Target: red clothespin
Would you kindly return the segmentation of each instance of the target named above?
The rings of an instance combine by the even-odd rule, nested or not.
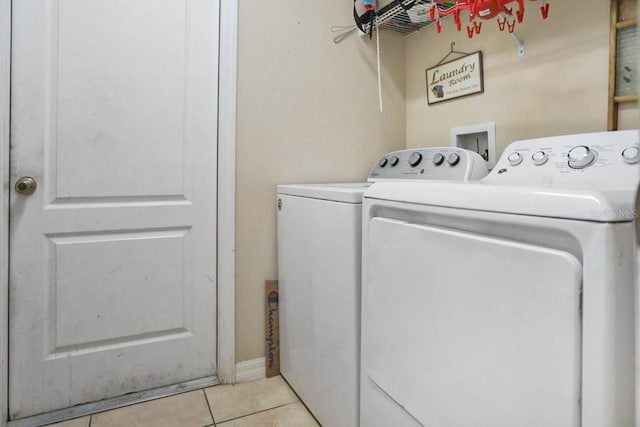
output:
[[[432,5],[429,11],[430,21],[431,21],[435,20],[435,16],[436,4]]]
[[[474,32],[474,26],[467,26],[467,32],[468,38],[472,39]]]
[[[500,31],[504,31],[505,30],[505,26],[507,21],[507,18],[505,17],[501,19],[500,16],[499,16],[497,20]]]
[[[461,27],[462,25],[461,21],[460,14],[459,10],[456,8],[453,13],[455,24],[456,22],[457,31],[461,31]]]
[[[524,0],[518,0],[518,4],[519,8],[516,14],[518,22],[519,23],[521,23],[523,20],[525,11]]]
[[[514,20],[511,22],[507,21],[508,32],[511,33],[513,33],[515,29],[516,21]]]
[[[544,2],[540,9],[541,9],[542,18],[545,19],[547,19],[549,14],[549,8],[550,4],[545,1]]]
[[[482,26],[482,22],[475,22],[474,20],[474,28],[476,33],[479,34],[480,34]]]
[[[442,23],[440,19],[438,19],[436,23],[436,30],[438,34],[441,33],[442,29]]]

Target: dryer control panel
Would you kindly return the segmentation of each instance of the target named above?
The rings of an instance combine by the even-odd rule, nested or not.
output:
[[[558,187],[567,186],[582,186],[592,189],[605,189],[623,186],[637,186],[640,179],[640,133],[636,130],[627,131],[605,132],[571,135],[525,140],[514,142],[506,148],[496,166],[482,182],[515,185],[533,185]]]
[[[463,181],[480,179],[486,176],[488,172],[486,161],[477,153],[456,147],[431,147],[397,151],[388,154],[379,159],[370,172],[368,182],[373,182],[381,180],[426,180],[430,179]]]

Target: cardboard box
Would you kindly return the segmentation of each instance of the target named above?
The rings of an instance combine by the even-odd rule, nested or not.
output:
[[[265,284],[266,307],[265,308],[265,321],[266,329],[265,333],[266,339],[266,378],[280,375],[279,346],[279,305],[278,280],[267,280]]]

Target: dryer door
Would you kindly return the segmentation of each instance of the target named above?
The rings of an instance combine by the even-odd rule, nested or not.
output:
[[[579,426],[581,321],[580,314],[581,263],[569,253],[500,239],[374,217],[369,224],[363,298],[362,425],[376,426],[381,419],[396,426],[414,425],[460,427],[504,427]],[[394,413],[397,419],[385,418]]]

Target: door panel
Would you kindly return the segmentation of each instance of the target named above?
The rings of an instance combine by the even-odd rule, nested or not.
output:
[[[10,250],[10,411],[13,419],[78,404],[215,374],[216,334],[216,218],[218,1],[205,0],[23,0],[14,3],[12,21],[12,72],[11,177],[33,176],[39,184],[35,193],[27,197],[12,191]]]
[[[189,280],[183,267],[185,263],[185,248],[191,247],[186,229],[153,231],[99,235],[82,235],[51,237],[48,256],[52,268],[50,285],[54,286],[50,298],[52,336],[51,354],[89,348],[98,351],[105,345],[127,344],[150,336],[160,337],[190,330],[191,324],[185,304],[190,292],[185,286]],[[127,295],[126,299],[119,299],[121,295]],[[144,305],[149,308],[140,310]],[[118,299],[118,305],[112,305]]]
[[[50,147],[58,170],[55,181],[57,198],[182,195],[185,189],[185,156],[188,152],[188,109],[193,107],[193,94],[188,94],[195,58],[190,57],[189,48],[192,43],[189,30],[193,29],[192,16],[188,16],[188,2],[161,0],[125,1],[96,1],[60,0],[57,21],[52,22],[52,29],[58,36],[57,48],[51,48],[57,70],[49,70],[52,74],[57,73],[57,84],[52,84],[51,92],[57,101],[51,113],[57,115],[56,144]],[[135,170],[135,176],[122,171]]]
[[[374,217],[369,223],[366,247],[367,254],[363,292],[362,423],[368,426],[381,425],[378,414],[404,412],[394,425],[414,425],[414,419],[425,425],[459,427],[474,426],[483,427],[540,426],[575,427],[579,426],[581,322],[579,310],[582,269],[580,262],[569,253],[522,243]]]

